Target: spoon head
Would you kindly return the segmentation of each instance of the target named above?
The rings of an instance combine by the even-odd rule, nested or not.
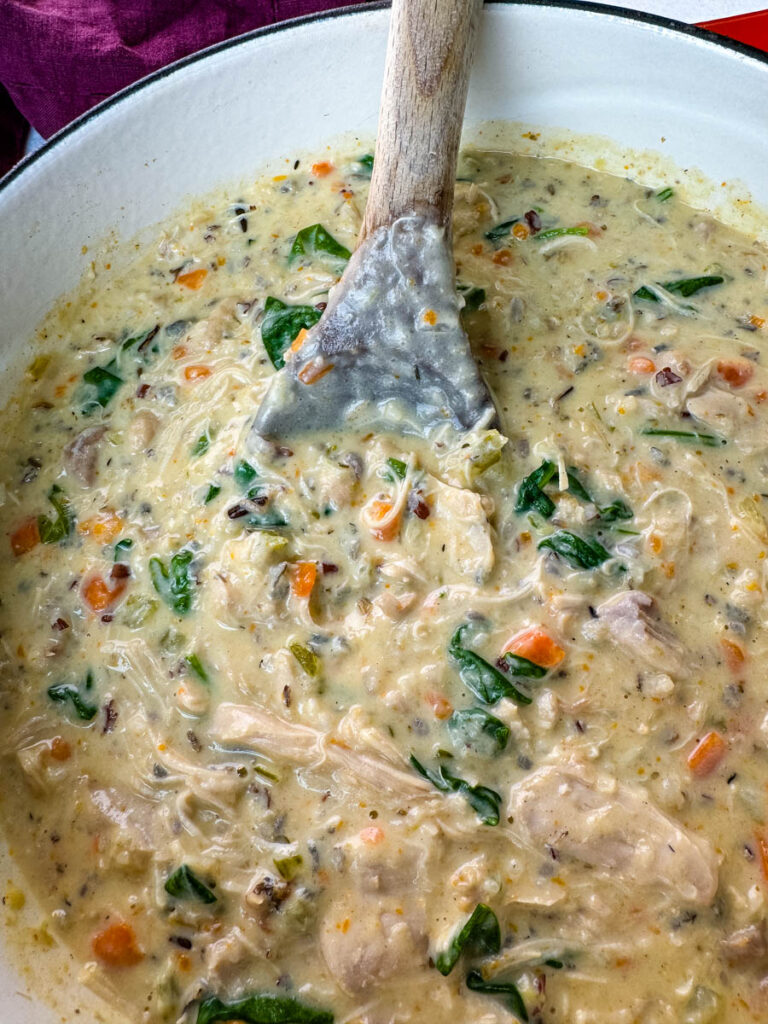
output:
[[[257,414],[253,429],[260,437],[279,439],[319,431],[383,431],[427,438],[497,425],[497,416],[489,390],[481,376],[459,318],[459,304],[454,285],[453,259],[445,229],[421,215],[403,217],[376,231],[355,250],[342,279],[333,292],[324,315],[274,378]]]

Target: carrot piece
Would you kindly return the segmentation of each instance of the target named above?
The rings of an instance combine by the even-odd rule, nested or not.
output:
[[[755,831],[755,838],[758,849],[759,856],[763,877],[768,883],[768,830],[763,829]]]
[[[86,603],[92,611],[99,612],[105,611],[114,605],[122,594],[126,587],[126,581],[119,578],[112,589],[100,575],[93,575],[83,584],[83,597]]]
[[[291,344],[290,349],[291,352],[297,352],[303,345],[309,333],[306,328],[301,328],[301,329]]]
[[[36,517],[32,517],[19,526],[10,536],[10,541],[13,554],[17,557],[26,553],[34,548],[40,541],[38,522]]]
[[[174,360],[178,360],[184,358],[187,354],[187,348],[183,345],[177,345],[171,350],[171,355]]]
[[[95,935],[92,940],[92,948],[94,955],[106,965],[112,967],[124,967],[135,966],[145,957],[138,945],[134,930],[129,924],[121,922],[109,925],[103,930]]]
[[[518,222],[512,227],[512,233],[514,237],[520,240],[524,240],[528,238],[530,233],[529,228],[525,224]]]
[[[717,363],[717,373],[723,381],[732,387],[740,387],[747,383],[752,377],[754,372],[754,365],[751,361],[744,359],[731,359],[729,360],[722,360]]]
[[[495,253],[492,258],[492,262],[497,265],[507,266],[513,262],[513,253],[508,249],[501,249]]]
[[[291,591],[293,595],[299,598],[308,598],[310,595],[315,584],[317,573],[317,565],[313,562],[299,562],[292,568],[291,575]]]
[[[321,360],[313,359],[302,367],[296,376],[306,385],[310,385],[315,383],[328,373],[334,368],[334,364],[323,364]]]
[[[757,315],[752,315],[749,321],[750,325],[758,329],[762,328],[765,324],[765,318],[761,317]]]
[[[51,758],[57,761],[62,762],[67,761],[71,756],[71,747],[69,743],[60,736],[57,736],[52,739],[49,750]]]
[[[208,273],[207,269],[203,268],[199,268],[194,270],[181,274],[176,277],[176,283],[192,290],[200,290]]]
[[[96,515],[85,520],[78,524],[78,530],[83,534],[92,534],[95,538],[107,543],[116,537],[123,530],[124,522],[112,509],[105,509]]]
[[[184,372],[184,376],[187,381],[194,382],[208,377],[211,375],[212,371],[210,367],[203,365],[192,365],[185,368]]]
[[[423,316],[423,321],[430,325],[435,325],[437,321],[437,315],[435,311],[431,309],[427,309]]]
[[[514,636],[505,646],[502,653],[511,652],[530,661],[539,666],[548,669],[557,666],[565,656],[565,652],[542,628],[534,626],[522,631]]]
[[[453,712],[453,707],[449,700],[439,693],[434,691],[429,691],[426,695],[427,702],[431,707],[436,718],[441,720],[450,717]]]
[[[718,732],[713,730],[706,734],[696,745],[687,757],[688,767],[695,776],[702,778],[711,774],[718,766],[727,752],[727,743]]]
[[[723,637],[720,640],[726,662],[730,670],[734,673],[738,673],[743,669],[746,659],[746,655],[742,647],[737,643],[729,639]]]
[[[362,842],[367,845],[377,845],[383,841],[385,837],[384,831],[379,826],[370,826],[361,830],[359,837]]]
[[[629,360],[628,365],[629,371],[636,374],[647,374],[654,373],[656,369],[654,362],[649,358],[641,356],[637,356]]]
[[[390,513],[393,506],[391,501],[376,499],[367,508],[367,517],[369,521],[369,531],[374,538],[381,541],[391,541],[398,535],[401,524],[401,514],[394,516],[387,523],[382,523]]]
[[[334,167],[329,161],[319,161],[321,162],[314,163],[311,168],[312,174],[316,177],[324,177],[331,173],[334,169]]]

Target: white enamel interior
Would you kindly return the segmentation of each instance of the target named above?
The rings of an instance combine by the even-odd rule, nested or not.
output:
[[[349,132],[368,140],[374,136],[387,29],[387,10],[371,9],[300,24],[244,40],[186,64],[119,99],[61,138],[0,189],[0,235],[5,266],[0,277],[0,400],[16,373],[2,372],[23,362],[25,342],[56,297],[76,285],[92,256],[84,253],[110,236],[127,240],[168,215],[189,197],[253,177],[256,172]],[[607,136],[633,150],[660,149],[682,168],[696,166],[715,181],[741,179],[758,202],[768,208],[768,64],[711,42],[617,14],[524,4],[488,4],[468,104],[467,125],[499,118]],[[45,1024],[100,1019],[87,1010],[74,1017],[75,998],[62,987],[56,999],[58,1013],[51,1014],[24,995],[21,977],[0,963],[0,1019],[6,1024]],[[45,953],[29,964],[33,974],[52,974],[55,954]],[[32,906],[29,922],[41,920]]]

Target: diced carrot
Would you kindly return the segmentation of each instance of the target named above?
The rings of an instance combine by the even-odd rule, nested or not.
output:
[[[19,526],[10,536],[10,541],[13,554],[17,557],[26,553],[34,548],[40,541],[38,522],[36,517],[32,517]]]
[[[765,318],[761,317],[757,315],[752,315],[749,321],[750,325],[758,329],[762,328],[765,324]]]
[[[746,657],[746,655],[742,647],[734,641],[723,637],[720,641],[726,662],[729,668],[733,673],[737,674],[743,670]]]
[[[577,227],[582,228],[588,228],[588,237],[593,238],[602,237],[602,232],[600,228],[592,222],[588,221],[578,223]]]
[[[317,567],[315,562],[300,562],[293,566],[290,574],[291,582],[291,591],[295,597],[304,598],[309,597],[315,584],[317,573]]]
[[[768,830],[763,829],[755,831],[755,839],[758,851],[761,868],[764,879],[768,882]]]
[[[118,579],[112,588],[100,575],[93,575],[86,580],[83,586],[83,598],[91,610],[95,612],[103,612],[113,606],[118,600],[126,588],[126,580]]]
[[[430,690],[426,695],[426,699],[433,711],[435,717],[442,720],[448,718],[453,712],[453,705],[441,694]]]
[[[134,930],[128,923],[121,922],[111,924],[92,938],[92,948],[94,955],[106,965],[112,967],[124,967],[135,966],[144,958],[144,954],[139,947]]]
[[[370,826],[361,830],[359,837],[364,844],[373,846],[381,843],[385,837],[384,831],[379,826]]]
[[[687,757],[688,767],[695,776],[702,778],[711,774],[718,766],[727,752],[727,743],[718,732],[713,730],[706,734],[696,745]]]
[[[505,646],[502,653],[511,652],[532,662],[544,668],[552,668],[558,665],[564,658],[565,652],[543,629],[534,626],[522,631],[514,636]]]
[[[210,367],[203,365],[192,365],[185,368],[184,372],[184,376],[187,381],[193,382],[207,378],[211,375],[212,371]]]
[[[514,237],[520,240],[524,240],[528,238],[530,233],[529,228],[525,224],[518,222],[512,227],[512,233]]]
[[[492,262],[497,265],[507,266],[513,262],[513,255],[511,251],[505,248],[497,251],[492,258]]]
[[[85,520],[78,524],[78,530],[83,534],[92,535],[97,539],[107,543],[116,537],[123,529],[124,521],[112,509],[104,509],[96,515]]]
[[[334,170],[334,166],[329,162],[323,160],[312,165],[311,169],[313,176],[322,178],[326,176]]]
[[[430,325],[435,325],[437,321],[437,316],[436,312],[432,309],[427,309],[424,314],[423,317],[424,322]]]
[[[309,333],[306,328],[302,328],[293,341],[290,346],[290,351],[297,352],[303,345]]]
[[[400,530],[402,516],[398,514],[387,522],[382,524],[382,520],[386,519],[393,507],[391,501],[375,499],[366,509],[370,533],[375,539],[388,542],[396,538]]]
[[[176,279],[176,283],[192,290],[199,290],[203,284],[208,272],[206,268],[200,268],[181,274]]]
[[[314,384],[334,368],[334,364],[323,364],[322,360],[314,359],[303,366],[296,376],[305,384],[308,385]]]
[[[184,358],[187,354],[187,348],[183,345],[177,345],[172,349],[171,353],[173,360],[178,360]]]
[[[628,368],[630,372],[637,374],[650,374],[655,372],[656,366],[652,360],[643,356],[637,356],[630,359],[628,363]]]
[[[52,739],[49,750],[51,758],[57,761],[62,762],[67,761],[71,756],[71,747],[69,743],[60,736],[57,736]]]
[[[754,372],[754,365],[751,361],[744,359],[721,360],[717,364],[717,372],[721,379],[732,387],[740,387],[747,383],[752,377]]]

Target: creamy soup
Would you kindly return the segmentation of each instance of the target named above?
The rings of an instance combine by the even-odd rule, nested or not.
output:
[[[368,185],[371,157],[328,156],[186,213],[120,275],[97,263],[92,278],[45,322],[38,351],[6,416],[0,470],[0,567],[2,818],[30,890],[47,912],[49,931],[72,951],[81,982],[105,996],[116,1022],[351,1024],[544,1022],[642,1024],[763,1021],[768,1013],[767,629],[768,373],[763,365],[768,297],[766,249],[677,200],[673,184],[658,191],[560,162],[470,150],[462,156],[453,225],[463,322],[500,411],[501,428],[429,445],[357,432],[255,443],[249,426],[273,375],[319,317],[354,245]]]

